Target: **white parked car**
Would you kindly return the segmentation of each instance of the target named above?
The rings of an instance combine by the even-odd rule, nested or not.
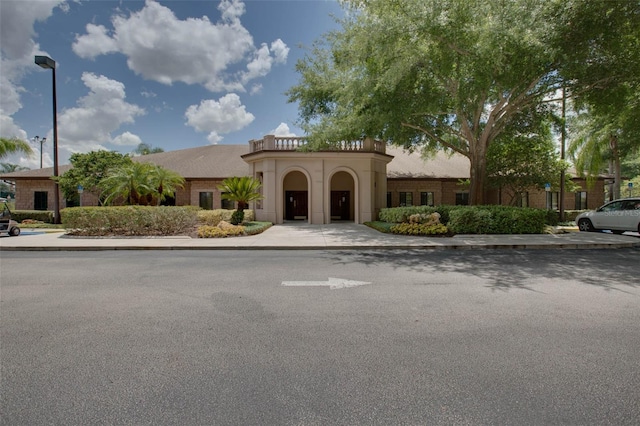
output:
[[[580,231],[592,231],[609,230],[616,234],[620,234],[626,231],[640,232],[640,197],[635,197],[615,200],[605,204],[596,210],[582,213],[575,218]]]

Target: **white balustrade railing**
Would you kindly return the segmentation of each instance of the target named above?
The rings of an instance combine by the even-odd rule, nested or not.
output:
[[[303,137],[285,137],[270,135],[266,135],[263,139],[250,141],[251,152],[255,152],[272,150],[287,151],[294,151],[308,144],[308,140]],[[344,151],[375,152],[386,153],[386,146],[384,142],[370,139],[363,139],[365,140],[342,141],[332,144],[327,149],[321,149],[321,151]]]

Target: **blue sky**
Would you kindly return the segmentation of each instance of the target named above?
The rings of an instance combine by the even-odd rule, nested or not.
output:
[[[44,167],[52,166],[52,73],[34,64],[34,55],[47,55],[56,61],[59,157],[60,164],[66,164],[71,153],[103,149],[131,152],[141,141],[168,151],[212,144],[243,144],[267,134],[302,135],[295,123],[298,117],[297,105],[288,103],[284,92],[298,81],[295,64],[325,32],[338,27],[333,17],[343,14],[336,0],[224,0],[122,1],[0,0],[0,42],[2,50],[0,69],[0,136],[30,140],[36,154],[31,158],[15,156],[2,161],[38,169],[40,145],[32,141],[34,136],[47,137],[43,152]]]

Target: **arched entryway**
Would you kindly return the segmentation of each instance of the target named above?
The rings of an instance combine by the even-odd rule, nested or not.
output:
[[[330,210],[330,221],[355,221],[355,216],[357,200],[356,187],[353,176],[348,171],[338,171],[331,176],[330,183],[330,192],[329,196]]]
[[[306,175],[300,171],[295,170],[286,174],[283,181],[284,220],[289,221],[298,220],[309,221],[310,217],[310,210],[309,183]]]

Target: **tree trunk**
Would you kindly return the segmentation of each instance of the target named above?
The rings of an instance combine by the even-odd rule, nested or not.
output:
[[[480,149],[476,148],[470,152],[470,184],[469,205],[481,205],[485,204],[485,189],[486,167],[486,160],[485,149]]]
[[[618,139],[616,135],[610,134],[610,146],[611,150],[614,169],[613,199],[619,199],[621,196],[621,192],[620,190],[622,181],[621,164],[619,153],[618,144]]]

